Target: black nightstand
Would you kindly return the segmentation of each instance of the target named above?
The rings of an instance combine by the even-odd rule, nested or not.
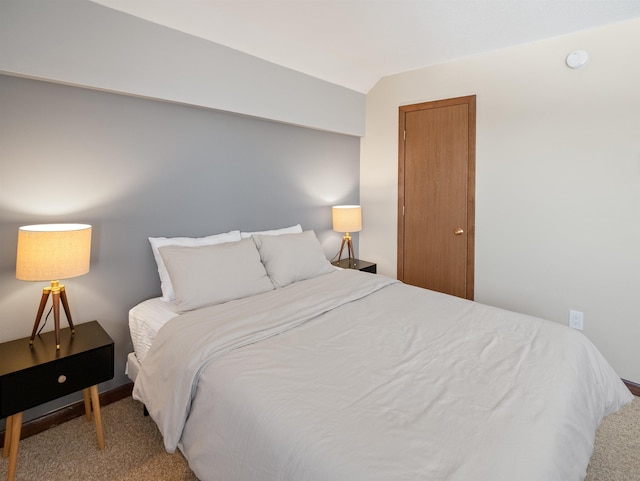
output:
[[[91,419],[92,409],[94,415],[99,449],[104,449],[104,444],[97,384],[112,379],[114,375],[114,342],[96,321],[75,325],[75,334],[71,336],[70,328],[60,329],[61,348],[57,351],[54,331],[37,336],[30,347],[28,337],[0,344],[0,418],[7,417],[4,442],[3,457],[9,456],[8,481],[14,480],[17,459],[18,447],[22,424],[23,411],[74,392],[83,390],[84,400],[87,419]]]
[[[364,272],[375,273],[377,272],[377,264],[362,260],[351,258],[346,259],[342,259],[338,261],[331,263],[335,266],[347,269],[356,269]]]

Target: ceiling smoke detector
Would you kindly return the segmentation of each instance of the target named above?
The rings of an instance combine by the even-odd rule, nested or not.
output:
[[[581,50],[575,50],[567,55],[566,60],[566,64],[569,68],[574,69],[579,69],[583,67],[587,64],[589,60],[589,55],[587,51]]]

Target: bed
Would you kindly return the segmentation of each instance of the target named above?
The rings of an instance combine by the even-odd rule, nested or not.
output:
[[[144,404],[161,431],[167,451],[181,450],[200,480],[382,480],[567,481],[584,479],[597,428],[603,418],[631,400],[632,395],[593,344],[581,333],[555,323],[404,284],[385,276],[335,268],[327,262],[313,231],[259,234],[213,245],[185,246],[167,244],[159,247],[175,296],[147,300],[130,310],[130,326],[135,352],[129,356],[129,376],[135,380],[133,396]]]

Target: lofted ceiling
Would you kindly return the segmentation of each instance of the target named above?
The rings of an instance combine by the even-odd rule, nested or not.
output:
[[[640,0],[91,0],[105,6],[236,49],[274,63],[366,94],[382,77],[457,59],[486,51],[499,49],[640,17]]]

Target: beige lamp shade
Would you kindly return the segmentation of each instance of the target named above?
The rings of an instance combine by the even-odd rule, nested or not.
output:
[[[75,277],[88,273],[90,268],[91,233],[92,226],[84,224],[43,224],[20,227],[18,235],[16,270],[16,278],[20,280],[33,281],[48,281]]]
[[[337,232],[351,233],[352,232],[358,232],[362,230],[362,215],[361,206],[357,205],[341,205],[332,207],[333,230]]]

